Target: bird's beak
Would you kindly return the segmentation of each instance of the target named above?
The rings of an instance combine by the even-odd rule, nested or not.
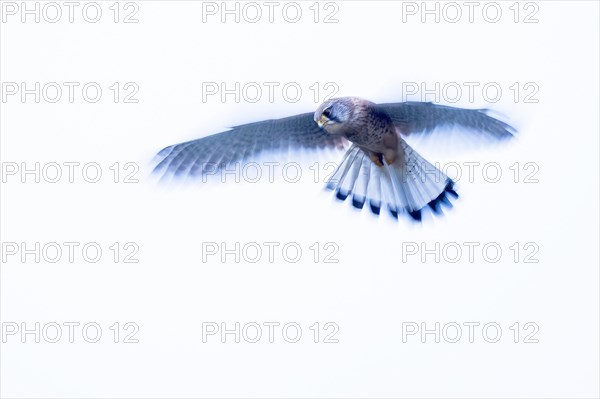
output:
[[[327,122],[327,118],[323,115],[321,115],[317,121],[317,123],[319,127],[323,127],[326,123]]]

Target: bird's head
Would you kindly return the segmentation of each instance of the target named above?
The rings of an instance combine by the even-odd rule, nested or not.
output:
[[[314,121],[321,127],[330,133],[339,133],[343,127],[350,119],[352,115],[353,105],[349,98],[334,98],[325,102],[319,106],[314,115]]]

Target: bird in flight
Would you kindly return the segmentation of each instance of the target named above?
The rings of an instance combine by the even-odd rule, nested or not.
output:
[[[166,147],[158,153],[159,162],[153,171],[164,174],[199,176],[222,169],[237,162],[248,162],[260,155],[277,153],[287,155],[289,149],[306,149],[345,148],[351,144],[339,165],[327,183],[327,188],[335,191],[337,198],[343,201],[350,197],[354,207],[362,209],[366,203],[374,214],[379,215],[382,208],[387,209],[394,218],[403,213],[420,222],[424,208],[440,214],[442,205],[451,207],[450,198],[458,198],[452,180],[409,146],[403,137],[414,135],[425,135],[442,128],[468,130],[495,140],[511,138],[515,132],[511,126],[488,115],[486,110],[457,108],[422,102],[407,102],[378,104],[356,97],[342,97],[327,100],[313,113],[306,113],[285,118],[268,120],[236,126],[227,131],[202,138]]]

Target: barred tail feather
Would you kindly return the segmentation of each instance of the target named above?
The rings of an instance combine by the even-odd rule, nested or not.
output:
[[[421,215],[424,208],[429,207],[435,213],[440,213],[442,206],[452,207],[449,197],[457,198],[458,194],[454,190],[454,182],[441,171],[421,156],[404,141],[400,140],[398,148],[399,155],[396,161],[391,165],[377,166],[370,159],[358,146],[354,145],[349,149],[328,183],[327,188],[336,192],[336,197],[343,201],[351,195],[352,205],[361,210],[366,202],[374,214],[379,215],[383,206],[395,217],[402,213],[406,213],[415,220],[421,220]]]

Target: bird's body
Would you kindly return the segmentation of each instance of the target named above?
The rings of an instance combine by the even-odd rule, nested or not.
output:
[[[328,132],[332,134],[339,134],[356,145],[369,156],[371,160],[382,167],[382,157],[385,157],[389,164],[393,163],[397,157],[398,137],[395,126],[389,115],[375,103],[355,97],[343,97],[345,98],[333,99],[321,105],[315,114],[315,119],[318,124],[318,119],[317,114],[322,115],[324,110],[332,106],[333,102],[346,104],[351,111],[346,123],[323,124],[323,128]]]
[[[328,184],[328,188],[335,190],[337,198],[344,200],[352,193],[352,205],[361,209],[367,201],[375,214],[385,205],[394,217],[403,212],[420,221],[422,209],[428,206],[437,214],[442,203],[449,205],[448,195],[457,197],[452,180],[426,160],[407,144],[402,135],[428,133],[442,126],[475,130],[497,140],[512,136],[512,127],[487,115],[485,110],[470,110],[417,102],[378,104],[355,97],[343,97],[329,100],[320,105],[314,114],[303,114],[292,117],[252,123],[234,127],[229,131],[165,148],[158,154],[163,158],[154,170],[179,175],[203,175],[236,162],[247,162],[258,154],[297,147],[316,149],[324,147],[342,147],[348,141],[352,143]]]

